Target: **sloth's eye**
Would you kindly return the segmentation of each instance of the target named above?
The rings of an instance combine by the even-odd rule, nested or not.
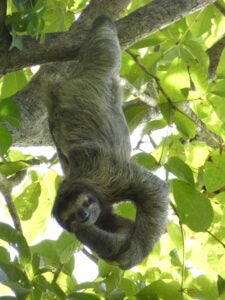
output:
[[[89,198],[88,196],[88,200],[83,203],[84,208],[85,207],[89,207],[89,206],[97,201],[95,197],[90,196]]]
[[[89,197],[88,199],[88,203],[91,204],[95,203],[97,201],[95,197]]]

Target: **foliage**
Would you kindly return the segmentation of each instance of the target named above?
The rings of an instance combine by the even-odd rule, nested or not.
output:
[[[18,107],[11,97],[25,86],[32,76],[30,69],[22,70],[9,74],[0,79],[0,174],[8,180],[1,179],[0,186],[4,197],[1,198],[1,218],[6,223],[0,223],[0,299],[79,299],[90,300],[105,299],[120,300],[149,299],[153,300],[196,299],[210,300],[225,299],[225,170],[224,140],[225,136],[225,63],[223,51],[213,79],[208,75],[209,61],[208,50],[219,41],[224,30],[225,19],[218,7],[212,5],[201,11],[191,15],[144,39],[122,54],[121,75],[147,98],[152,96],[158,104],[160,112],[152,114],[152,107],[130,90],[125,91],[125,113],[131,132],[139,132],[134,159],[145,167],[152,171],[158,171],[169,178],[171,185],[171,203],[167,231],[148,258],[139,266],[131,270],[124,272],[101,261],[97,261],[98,277],[91,282],[78,283],[74,275],[75,261],[74,253],[80,251],[82,247],[75,237],[65,232],[50,239],[40,239],[49,226],[52,205],[60,176],[56,171],[56,160],[47,156],[45,151],[35,156],[26,154],[25,149],[16,150],[9,148],[12,144],[11,127],[19,128],[22,123]],[[41,41],[48,32],[67,30],[74,20],[74,14],[80,13],[88,1],[60,0],[8,0],[8,10],[7,23],[13,38],[11,47],[21,48],[20,35],[25,34],[36,36]],[[132,217],[135,209],[127,203],[117,207],[117,212]],[[133,2],[126,14],[149,2],[145,0]],[[88,272],[88,266],[79,272]],[[11,219],[16,227],[9,225]],[[225,8],[224,0],[219,4]],[[22,227],[22,232],[18,224],[18,219]],[[53,231],[60,230],[56,226]]]

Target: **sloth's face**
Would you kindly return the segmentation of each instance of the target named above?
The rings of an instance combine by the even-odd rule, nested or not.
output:
[[[95,224],[101,212],[101,210],[99,202],[97,198],[90,193],[89,193],[84,192],[77,195],[76,198],[69,202],[63,211],[60,218],[63,224],[62,224],[64,228],[71,232],[74,232],[83,227],[89,226]]]

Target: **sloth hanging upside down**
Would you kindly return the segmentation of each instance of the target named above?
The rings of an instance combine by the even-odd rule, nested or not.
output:
[[[130,160],[131,151],[130,140],[126,122],[121,107],[121,94],[117,79],[120,63],[121,52],[115,26],[109,18],[102,16],[95,20],[88,36],[80,50],[78,63],[74,72],[69,80],[61,81],[51,85],[48,89],[46,104],[48,109],[50,130],[56,146],[65,177],[58,190],[53,209],[53,214],[61,226],[73,234],[84,244],[97,253],[100,258],[112,263],[116,263],[121,269],[127,269],[141,262],[153,248],[164,231],[167,217],[168,197],[168,184]],[[123,201],[132,201],[136,207],[136,220],[132,221],[113,213],[112,205]]]

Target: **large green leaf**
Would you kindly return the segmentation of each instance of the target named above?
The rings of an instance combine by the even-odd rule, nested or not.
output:
[[[24,170],[30,166],[28,163],[21,161],[17,161],[19,162],[8,162],[0,163],[0,173],[1,173],[5,176],[13,175],[20,171]]]
[[[65,231],[63,231],[56,242],[56,246],[59,257],[61,263],[64,264],[68,263],[72,257],[73,257],[75,252],[80,250],[81,249],[81,245],[79,241],[76,239],[74,235],[69,233]]]
[[[204,168],[204,182],[208,192],[212,192],[217,190],[225,186],[225,154],[223,151],[221,154],[219,150],[214,150],[216,151],[212,152],[210,156],[206,162]]]
[[[19,196],[15,198],[14,202],[21,219],[22,220],[26,220],[30,219],[35,210],[37,209],[39,197],[41,192],[41,187],[39,182],[35,182],[25,188],[24,190]]]
[[[187,91],[189,90],[190,84],[190,78],[188,72],[187,66],[180,58],[176,58],[170,63],[169,67],[165,73],[161,80],[161,83],[166,93],[174,102],[178,102],[186,100],[187,94],[186,90]]]
[[[11,263],[12,264],[5,263],[1,261],[0,262],[0,282],[11,288],[14,291],[16,295],[18,300],[25,300],[30,291],[31,287],[30,283],[25,273],[22,271],[17,267]]]
[[[145,114],[148,109],[147,105],[137,105],[130,106],[126,108],[125,109],[125,115],[129,128],[131,132],[139,125],[140,125],[141,121],[142,121]]]
[[[24,262],[27,263],[31,260],[31,257],[30,250],[25,238],[24,237],[21,233],[13,228],[9,225],[4,223],[0,223],[0,239],[1,239],[7,242],[12,245],[13,245],[14,248],[18,250],[19,254]]]
[[[63,267],[64,272],[71,275],[74,268],[74,258],[72,254],[72,249],[77,250],[80,245],[80,244],[74,241],[73,239],[72,244],[70,247],[69,243],[73,238],[66,235],[62,235],[62,237],[58,240],[60,241],[48,240],[44,240],[31,248],[32,249],[32,253],[37,253],[41,258],[45,265],[52,266],[56,268],[63,263],[61,262],[64,261],[64,269]],[[65,241],[67,245],[63,245],[63,241]],[[66,259],[66,253],[70,256]]]
[[[171,157],[168,161],[165,166],[167,170],[168,171],[174,174],[178,178],[186,181],[191,183],[192,184],[194,183],[194,179],[193,174],[191,169],[184,161],[177,157]]]
[[[11,125],[12,126],[17,127],[15,128],[21,127],[21,118],[19,109],[15,101],[14,101],[10,99],[5,99],[1,101],[0,102],[0,122],[7,123]]]
[[[185,138],[194,138],[196,133],[196,126],[194,122],[189,117],[184,114],[186,113],[182,113],[179,111],[175,111],[174,114],[174,122],[176,126],[179,131],[184,137]]]
[[[191,230],[198,232],[207,230],[211,224],[213,219],[213,212],[211,204],[209,200],[205,196],[195,189],[196,188],[192,185],[183,181],[174,179],[171,182],[173,193],[176,204],[179,217],[183,223],[187,225]]]
[[[16,92],[20,90],[27,84],[27,80],[25,74],[22,70],[14,72],[8,74],[4,76],[3,81],[0,98],[5,99],[3,98],[8,98],[15,94]]]
[[[136,161],[137,163],[150,170],[155,170],[158,166],[156,159],[151,155],[152,154],[141,152],[143,153],[139,153],[133,156],[132,159]]]
[[[137,300],[149,299],[150,300],[156,300],[160,299],[167,300],[183,300],[183,297],[179,290],[179,286],[177,282],[171,282],[167,283],[161,280],[159,280],[152,283],[141,290],[137,295]]]

